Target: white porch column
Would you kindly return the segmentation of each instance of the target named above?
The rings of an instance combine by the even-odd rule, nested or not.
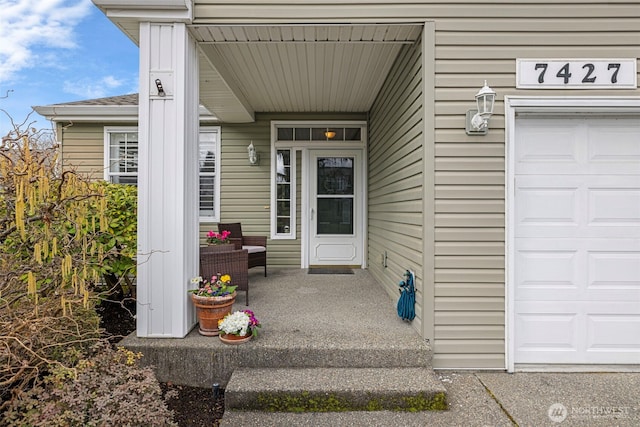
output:
[[[140,337],[184,337],[195,324],[195,316],[187,291],[190,280],[198,271],[198,103],[198,59],[196,42],[192,39],[184,23],[158,23],[140,22],[140,49],[138,219],[137,334]],[[157,89],[157,78],[164,89],[164,95]]]

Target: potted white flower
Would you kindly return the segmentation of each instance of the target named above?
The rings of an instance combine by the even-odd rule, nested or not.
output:
[[[227,314],[225,317],[218,322],[218,328],[220,332],[219,338],[224,342],[228,344],[237,344],[248,341],[253,337],[258,335],[258,329],[262,326],[251,310],[242,310]]]

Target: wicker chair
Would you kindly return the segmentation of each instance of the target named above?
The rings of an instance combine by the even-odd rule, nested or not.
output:
[[[243,235],[241,227],[241,223],[218,223],[218,231],[221,232],[227,230],[231,233],[229,239],[236,245],[236,249],[246,249],[248,252],[248,268],[252,268],[258,266],[264,266],[264,276],[267,277],[267,251],[266,236],[251,236]]]
[[[248,263],[248,250],[236,250],[234,245],[217,245],[200,247],[200,273],[202,277],[210,278],[214,275],[223,274],[230,274],[232,284],[238,286],[237,290],[246,292],[246,305],[249,305],[249,292],[248,271],[247,267]]]

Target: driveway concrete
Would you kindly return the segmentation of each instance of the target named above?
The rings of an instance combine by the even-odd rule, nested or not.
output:
[[[640,373],[517,373],[513,374],[483,372],[473,374],[491,394],[510,418],[519,426],[640,426]]]
[[[458,426],[533,426],[537,427],[604,426],[640,426],[640,373],[522,373],[451,371],[436,371],[437,376],[448,390],[449,410],[417,413],[387,412],[309,413],[300,414],[227,411],[221,426],[241,425],[246,426],[392,426],[396,427],[431,426],[441,427]]]

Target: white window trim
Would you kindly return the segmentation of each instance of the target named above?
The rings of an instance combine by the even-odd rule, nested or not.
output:
[[[218,142],[216,146],[216,171],[215,194],[214,205],[215,215],[211,216],[199,216],[199,223],[206,223],[219,222],[220,218],[220,177],[222,162],[220,162],[221,144],[221,126],[204,126],[199,128],[199,133],[206,132],[218,132]],[[103,162],[104,166],[103,173],[103,179],[108,182],[111,182],[110,164],[110,135],[113,133],[123,132],[124,133],[130,132],[135,133],[139,133],[138,126],[105,126],[103,132],[104,132],[103,143]]]
[[[104,168],[104,172],[103,176],[105,181],[111,182],[110,163],[111,159],[110,156],[110,146],[111,142],[110,137],[112,133],[138,133],[138,126],[109,126],[104,128],[104,140],[103,145],[104,151],[103,158]]]
[[[296,163],[296,150],[290,147],[281,147],[276,149],[273,145],[273,140],[272,138],[271,161],[271,221],[271,240],[289,240],[296,239],[297,231],[297,223],[296,212],[297,200],[296,195],[297,183],[296,178],[297,172]],[[290,151],[290,197],[290,215],[291,221],[289,233],[277,233],[277,185],[276,181],[277,167],[277,153],[278,149]]]
[[[217,133],[217,143],[215,149],[215,179],[214,216],[199,216],[199,223],[216,223],[220,221],[220,179],[221,168],[222,162],[220,162],[221,154],[221,126],[203,126],[205,127],[200,127],[199,134],[213,132]]]

